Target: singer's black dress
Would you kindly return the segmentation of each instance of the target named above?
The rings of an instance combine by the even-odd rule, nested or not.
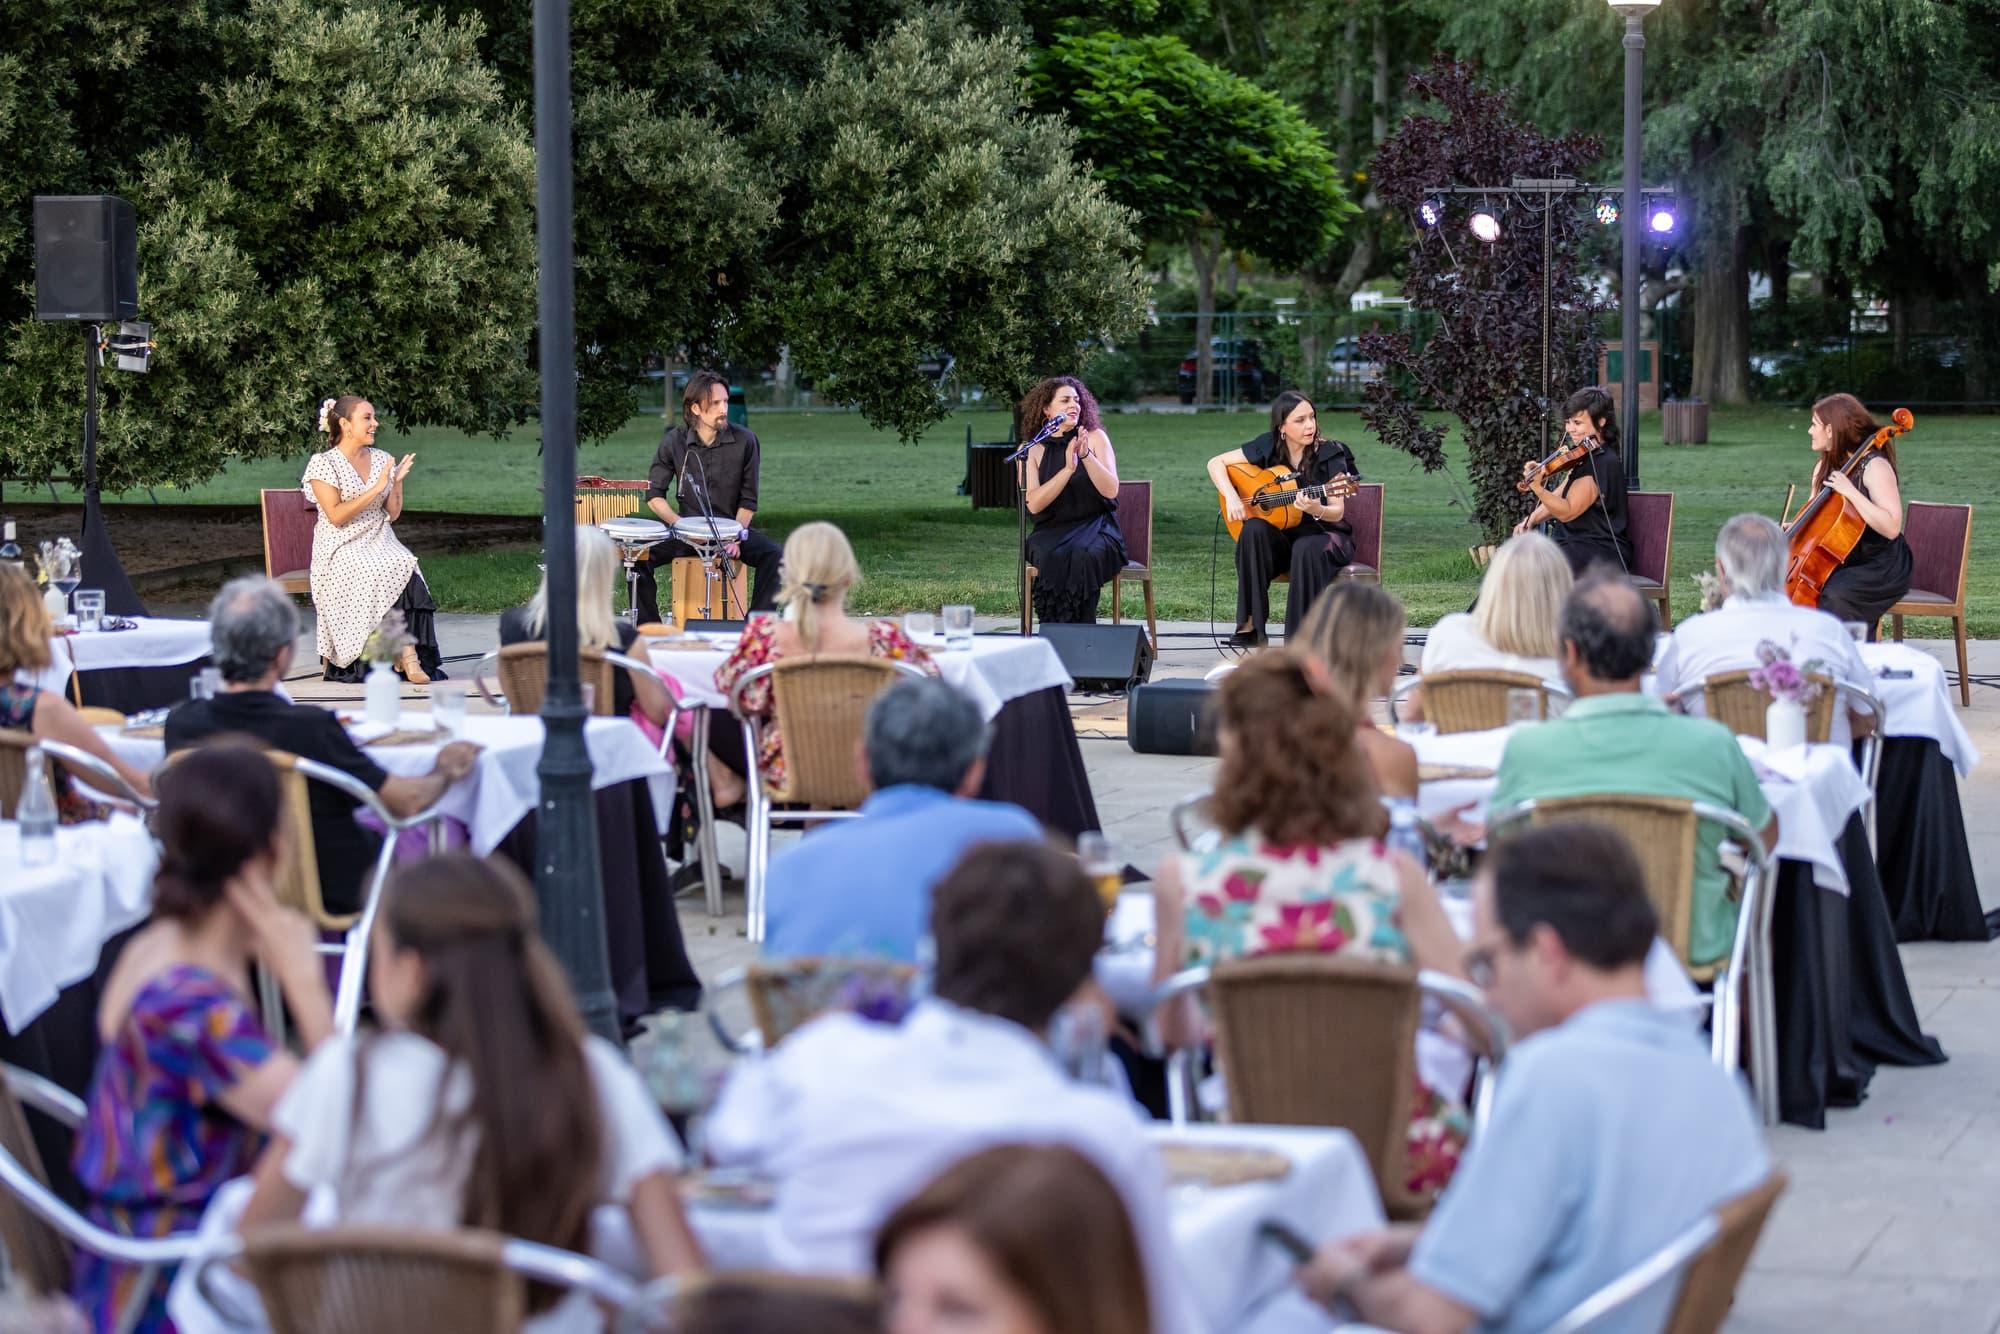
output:
[[[1052,623],[1095,623],[1101,589],[1126,564],[1126,549],[1117,523],[1115,502],[1099,494],[1084,468],[1079,467],[1056,498],[1036,516],[1028,541],[1028,562],[1038,571],[1033,587],[1033,605],[1038,619]],[[1075,428],[1045,443],[1036,483],[1046,483],[1063,470]]]

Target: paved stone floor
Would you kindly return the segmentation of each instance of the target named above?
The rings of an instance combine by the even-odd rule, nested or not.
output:
[[[1728,1326],[1729,1330],[1792,1334],[1871,1328],[1941,1331],[2000,1331],[2000,943],[1904,946],[1905,967],[1925,1024],[1952,1058],[1941,1068],[1879,1071],[1863,1107],[1831,1113],[1824,1133],[1779,1126],[1771,1135],[1773,1151],[1793,1181],[1764,1236]],[[1164,813],[1174,800],[1207,784],[1208,761],[1136,755],[1120,739],[1081,741],[1101,818],[1131,863],[1149,871],[1171,844]],[[1975,684],[1965,723],[1988,759],[1960,788],[1987,906],[2000,905],[2000,874],[1986,871],[2000,856],[2000,688]],[[706,978],[749,958],[740,897],[732,887],[726,917],[711,919],[696,898],[683,900],[682,917],[692,955]],[[1219,659],[1203,625],[1162,625],[1166,647],[1155,675],[1198,676]],[[440,617],[445,652],[476,655],[493,645],[492,617]],[[2000,643],[1973,645],[1972,672],[2000,674]],[[724,829],[724,857],[740,867],[741,835]],[[1952,669],[1950,643],[1922,643]],[[311,634],[301,640],[300,661],[311,661]],[[318,686],[300,681],[301,696]]]

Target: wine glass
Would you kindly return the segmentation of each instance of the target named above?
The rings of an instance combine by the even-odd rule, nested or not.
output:
[[[57,547],[52,556],[49,572],[49,583],[63,593],[66,613],[70,606],[70,597],[81,580],[80,562],[78,554],[65,543]]]

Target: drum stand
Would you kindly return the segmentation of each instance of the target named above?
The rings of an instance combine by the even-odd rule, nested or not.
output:
[[[628,589],[628,606],[622,616],[637,625],[636,583],[637,579],[636,567],[639,556],[647,552],[653,542],[633,543],[617,541],[627,577]]]

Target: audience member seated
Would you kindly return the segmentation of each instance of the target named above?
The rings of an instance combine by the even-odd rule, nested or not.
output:
[[[795,530],[785,542],[779,598],[780,614],[754,616],[746,626],[737,647],[716,672],[716,686],[727,694],[750,670],[785,658],[806,654],[866,656],[906,661],[934,673],[929,655],[890,620],[860,621],[845,612],[846,595],[862,578],[848,538],[833,524],[813,521]],[[744,702],[748,711],[762,718],[761,760],[768,787],[783,787],[785,771],[783,738],[773,719],[773,693],[767,677],[747,690]],[[749,772],[739,729],[732,724],[715,726],[712,736],[713,751],[740,776]]]
[[[242,736],[342,771],[370,787],[393,813],[408,817],[428,807],[472,767],[479,749],[470,742],[451,742],[440,749],[431,773],[421,776],[389,775],[355,744],[331,710],[291,702],[278,689],[291,667],[299,623],[295,604],[277,583],[263,576],[247,576],[227,583],[209,607],[214,662],[224,679],[223,691],[210,700],[189,700],[173,708],[165,727],[165,749],[171,754],[217,735]],[[322,897],[330,912],[357,912],[366,877],[380,848],[380,836],[355,822],[358,803],[325,783],[307,784]]]
[[[677,1194],[682,1149],[643,1082],[615,1045],[586,1033],[562,972],[538,934],[531,888],[509,863],[454,853],[401,866],[386,886],[371,948],[369,993],[383,1032],[325,1042],[311,1057],[273,1115],[273,1135],[239,1226],[297,1220],[310,1190],[330,1189],[342,1223],[418,1227],[478,1226],[565,1250],[587,1251],[592,1212],[602,1203],[624,1207],[651,1273],[689,1273],[702,1265]],[[577,1295],[563,1314],[592,1329],[588,1300]]]
[[[1731,733],[1719,723],[1674,715],[1658,697],[1642,693],[1641,680],[1652,653],[1656,624],[1653,606],[1620,574],[1584,577],[1565,604],[1561,624],[1564,678],[1576,698],[1563,717],[1515,731],[1505,748],[1489,810],[1498,811],[1525,800],[1620,794],[1701,800],[1732,810],[1761,832],[1767,850],[1776,846],[1777,823],[1749,762]],[[1737,909],[1719,853],[1721,830],[1704,823],[1697,846],[1688,962],[1700,968],[1726,957],[1733,939]]]
[[[873,791],[856,820],[827,822],[773,860],[769,875],[766,954],[774,957],[824,955],[880,957],[914,963],[928,917],[930,890],[970,846],[983,842],[1034,841],[1043,836],[1038,822],[1018,806],[973,799],[984,779],[988,729],[974,703],[943,681],[899,680],[874,700],[867,714],[862,759]]]
[[[1144,1271],[1131,1222],[1117,1191],[1090,1159],[1070,1147],[1015,1145],[987,1149],[950,1167],[892,1215],[875,1238],[875,1266],[885,1295],[885,1334],[959,1334],[973,1330],[1004,1334],[1147,1334],[1152,1327]]]
[[[1304,655],[1319,689],[1344,701],[1352,717],[1357,741],[1374,775],[1378,791],[1383,796],[1414,799],[1418,786],[1418,761],[1413,747],[1376,727],[1370,717],[1372,702],[1390,694],[1403,662],[1404,609],[1394,597],[1373,584],[1339,582],[1316,602],[1301,628],[1297,645],[1288,645]]]
[[[748,1278],[724,1274],[700,1282],[671,1306],[672,1334],[881,1334],[883,1327],[879,1301],[858,1286],[850,1291],[823,1284],[764,1275]]]
[[[1695,717],[1705,713],[1702,680],[1713,675],[1759,667],[1758,645],[1767,640],[1782,648],[1803,671],[1811,664],[1835,680],[1867,688],[1872,677],[1855,641],[1836,617],[1822,610],[1794,605],[1785,593],[1785,572],[1789,555],[1787,539],[1777,524],[1764,515],[1748,513],[1734,516],[1719,530],[1715,551],[1717,569],[1728,593],[1721,607],[1683,620],[1675,628],[1657,668],[1655,691]],[[1838,706],[1833,711],[1831,742],[1844,746],[1871,730],[1874,721],[1866,712]]]
[[[1163,859],[1155,882],[1157,934],[1156,982],[1186,968],[1268,953],[1317,952],[1458,972],[1462,950],[1431,884],[1415,861],[1379,841],[1387,818],[1360,755],[1349,705],[1336,695],[1316,694],[1297,655],[1275,649],[1254,656],[1221,681],[1216,703],[1220,759],[1209,813],[1225,840],[1214,850]],[[1464,1112],[1455,1099],[1418,1087],[1408,1141],[1409,1189],[1420,1194],[1447,1181],[1467,1133]],[[1189,999],[1159,1014],[1160,1033],[1173,1046],[1201,1041],[1200,1018]]]
[[[1469,612],[1447,614],[1428,630],[1419,669],[1424,676],[1450,671],[1483,670],[1524,674],[1544,680],[1559,680],[1557,628],[1562,605],[1573,587],[1574,575],[1559,546],[1538,532],[1515,535],[1496,550],[1483,577],[1475,607]],[[1421,687],[1404,698],[1405,717],[1422,719]]]
[[[884,1220],[950,1162],[1001,1142],[1069,1144],[1085,1155],[1118,1187],[1138,1234],[1157,1331],[1189,1329],[1191,1321],[1168,1231],[1163,1166],[1135,1103],[1106,1089],[1066,1082],[1046,1044],[1045,1034],[1061,1007],[1089,981],[1104,922],[1103,903],[1073,858],[1039,845],[999,844],[974,848],[933,890],[931,930],[937,959],[931,998],[920,1002],[898,1028],[840,1012],[814,1020],[753,1063],[738,1066],[707,1123],[709,1153],[719,1164],[748,1166],[777,1180],[771,1245],[779,1266],[804,1272],[861,1275],[869,1269],[871,1239]]]
[[[1754,1112],[1736,1078],[1711,1064],[1705,1040],[1682,1019],[1646,1001],[1642,966],[1657,926],[1634,852],[1614,830],[1567,823],[1523,833],[1496,846],[1475,884],[1475,937],[1467,968],[1518,1037],[1499,1073],[1493,1112],[1428,1221],[1329,1242],[1300,1272],[1300,1282],[1319,1302],[1348,1304],[1371,1328],[1449,1334],[1473,1328],[1527,1334],[1548,1329],[1569,1309],[1766,1175],[1770,1167]],[[1659,1285],[1618,1318],[1619,1330],[1663,1330],[1677,1285]]]
[[[250,965],[255,961],[275,976],[298,1039],[312,1051],[332,1030],[331,1004],[311,924],[278,905],[271,888],[282,841],[277,776],[255,751],[220,744],[188,757],[163,776],[153,827],[162,847],[150,921],[125,944],[105,985],[97,1014],[100,1051],[75,1152],[75,1167],[93,1221],[122,1235],[152,1237],[193,1230],[215,1190],[250,1169],[274,1108],[297,1072],[297,1061],[267,1033],[252,1004]],[[132,1296],[139,1272],[76,1249],[75,1294],[97,1330],[114,1328]],[[150,1290],[137,1329],[172,1330],[165,1307],[168,1272]]]
[[[0,729],[28,732],[36,738],[64,742],[108,763],[138,794],[151,795],[148,776],[118,758],[61,695],[36,688],[32,677],[52,665],[50,642],[53,631],[38,590],[18,565],[0,565]],[[68,773],[58,764],[54,788],[61,820],[66,824],[102,818],[106,809],[77,793]]]

